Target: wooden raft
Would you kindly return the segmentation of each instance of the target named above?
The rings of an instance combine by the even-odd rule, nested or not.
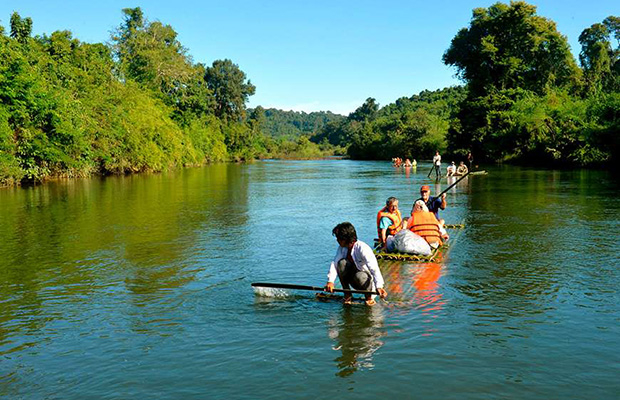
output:
[[[448,244],[444,244],[432,251],[431,255],[428,256],[404,253],[396,252],[386,252],[378,247],[378,242],[375,238],[375,247],[373,251],[377,259],[404,261],[419,262],[431,262],[437,259],[448,246]],[[447,229],[462,229],[466,226],[463,224],[446,224],[443,226]]]

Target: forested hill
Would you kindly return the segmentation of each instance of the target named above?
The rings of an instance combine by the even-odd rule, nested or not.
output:
[[[320,143],[326,140],[333,145],[347,146],[349,155],[353,158],[366,159],[389,159],[397,156],[405,158],[419,158],[427,157],[438,149],[442,150],[446,148],[446,137],[450,124],[458,112],[461,103],[466,97],[467,91],[462,85],[433,91],[425,90],[410,97],[403,97],[381,108],[374,98],[368,98],[363,104],[347,117],[340,121],[327,124],[318,134],[312,137],[312,141]]]
[[[310,112],[286,111],[273,108],[264,109],[260,106],[253,109],[248,109],[249,113],[252,117],[261,121],[260,125],[263,133],[272,137],[277,138],[285,137],[288,138],[296,138],[302,135],[310,136],[320,131],[328,122],[339,122],[345,119],[345,116],[328,111]]]

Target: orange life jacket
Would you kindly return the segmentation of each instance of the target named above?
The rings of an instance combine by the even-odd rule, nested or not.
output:
[[[439,223],[433,212],[418,211],[413,213],[409,219],[408,222],[407,228],[416,234],[424,238],[429,244],[436,243],[442,244],[441,233],[440,234]]]
[[[392,225],[387,228],[387,235],[394,235],[402,229],[402,218],[401,214],[399,210],[397,210],[393,213],[388,212],[387,206],[379,211],[377,215],[377,224],[378,236],[381,240],[381,233],[380,222],[383,217],[388,217],[392,221]]]

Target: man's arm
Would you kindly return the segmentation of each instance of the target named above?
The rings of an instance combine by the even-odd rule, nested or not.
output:
[[[384,281],[375,256],[370,247],[366,245],[361,248],[361,253],[368,268],[372,276],[377,290],[381,298],[387,297],[387,293],[383,287],[384,285]]]
[[[446,193],[443,193],[441,199],[441,204],[440,208],[444,211],[447,205],[446,198]]]
[[[334,283],[337,277],[336,263],[343,258],[342,253],[343,248],[339,246],[333,261],[331,262],[329,270],[327,277],[328,277],[328,281],[324,288],[324,290],[329,292],[333,292],[334,287]]]
[[[379,238],[381,242],[383,248],[385,249],[387,246],[387,229],[381,229],[381,237]]]

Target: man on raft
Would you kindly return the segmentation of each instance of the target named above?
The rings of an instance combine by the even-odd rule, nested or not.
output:
[[[342,222],[332,229],[332,233],[336,238],[339,245],[335,258],[331,263],[328,275],[328,281],[325,286],[324,290],[333,294],[335,278],[338,277],[344,290],[352,287],[357,290],[376,291],[383,298],[387,297],[387,293],[384,288],[384,280],[380,271],[377,260],[370,246],[363,242],[358,240],[355,228],[350,222]],[[365,295],[365,304],[372,307],[376,302],[373,295]],[[352,294],[344,294],[344,304],[352,304]]]
[[[442,198],[430,196],[430,186],[426,185],[422,185],[420,191],[421,197],[417,200],[422,200],[425,204],[429,211],[435,214],[435,216],[439,221],[438,209],[445,210],[447,205],[446,200],[446,195],[444,192],[441,197]],[[413,213],[413,207],[411,213]],[[414,205],[415,208],[415,202]]]
[[[405,227],[406,222],[404,222],[398,207],[399,202],[397,198],[393,197],[389,197],[386,201],[386,205],[377,213],[377,227],[379,242],[383,249],[389,251],[394,250],[390,248],[388,243],[393,236],[399,231]]]

